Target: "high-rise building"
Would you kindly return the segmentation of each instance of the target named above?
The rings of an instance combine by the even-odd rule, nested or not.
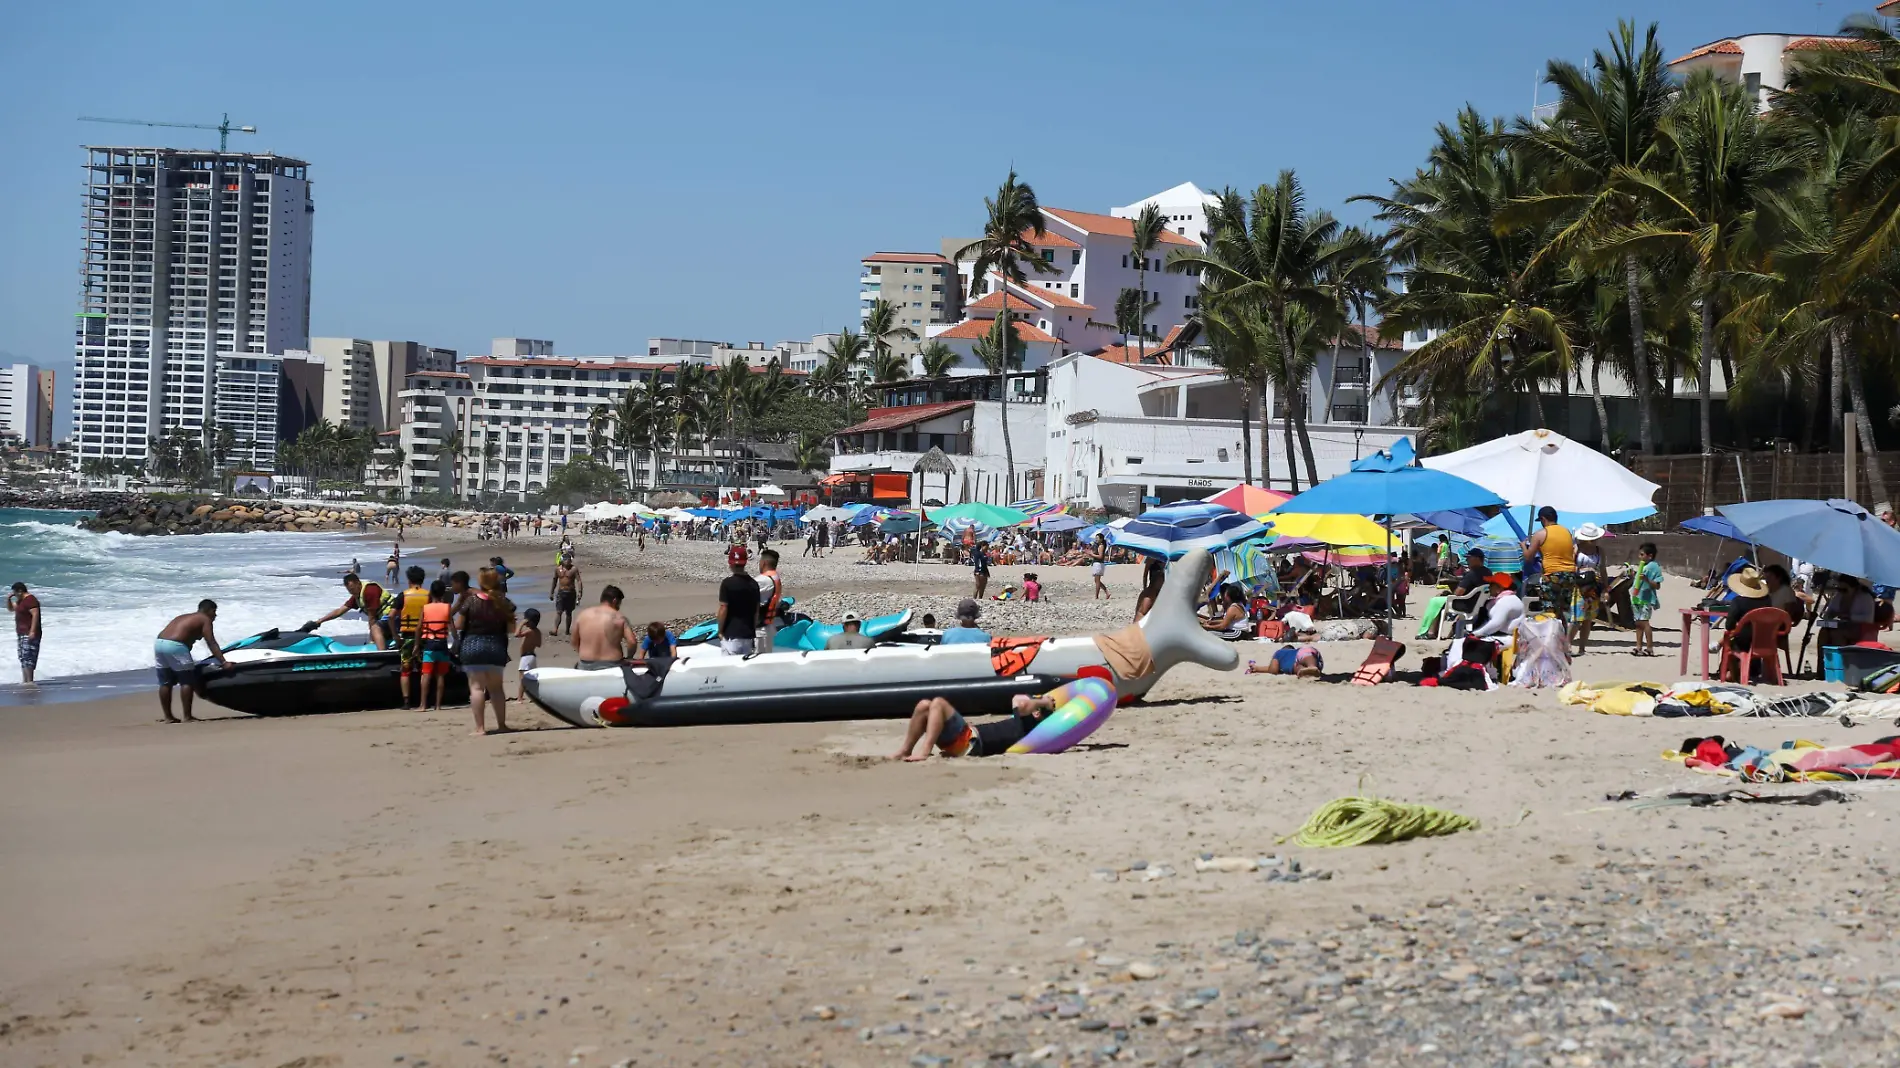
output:
[[[52,442],[52,399],[54,383],[54,371],[39,369],[24,362],[0,368],[0,437],[16,437],[27,446],[50,446]]]
[[[860,279],[860,322],[867,323],[873,303],[881,298],[894,307],[896,327],[911,331],[917,340],[892,339],[892,349],[907,356],[914,353],[930,328],[956,323],[962,318],[962,294],[954,265],[942,254],[925,252],[877,252],[863,258]]]
[[[324,337],[311,339],[310,350],[323,358],[326,365],[323,417],[336,424],[379,433],[399,429],[403,420],[403,404],[400,396],[410,375],[423,371],[454,371],[456,351],[409,341],[389,341],[352,338]]]
[[[145,458],[148,439],[178,427],[200,432],[215,421],[217,359],[224,354],[265,354],[307,346],[313,205],[305,161],[271,154],[137,147],[87,147],[81,306],[75,344],[74,435],[80,458]]]

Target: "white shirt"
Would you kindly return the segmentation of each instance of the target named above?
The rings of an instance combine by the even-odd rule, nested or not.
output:
[[[1297,632],[1309,631],[1314,629],[1314,623],[1310,616],[1303,612],[1296,610],[1283,613],[1281,620],[1290,629]]]
[[[1485,622],[1472,633],[1478,637],[1487,637],[1509,632],[1526,613],[1524,602],[1513,590],[1503,590],[1490,602]]]

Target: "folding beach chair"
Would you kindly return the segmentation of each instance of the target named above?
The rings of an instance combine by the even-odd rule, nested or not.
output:
[[[1355,685],[1374,685],[1388,680],[1399,658],[1403,656],[1406,648],[1404,644],[1389,638],[1374,639],[1373,647],[1366,659],[1349,680]]]

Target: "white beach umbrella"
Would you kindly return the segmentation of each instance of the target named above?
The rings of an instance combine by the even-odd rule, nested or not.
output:
[[[1659,487],[1596,450],[1549,430],[1537,429],[1503,437],[1455,452],[1421,459],[1422,466],[1451,474],[1488,489],[1513,506],[1551,506],[1561,511],[1593,514],[1636,512],[1630,519],[1653,513],[1652,496]]]
[[[761,498],[776,499],[781,499],[788,496],[787,491],[776,485],[770,483],[752,488],[752,492]]]

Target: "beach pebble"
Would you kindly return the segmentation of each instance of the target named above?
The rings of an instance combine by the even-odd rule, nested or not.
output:
[[[1802,1003],[1793,1001],[1776,1001],[1762,1007],[1757,1013],[1758,1017],[1765,1019],[1775,1018],[1792,1019],[1799,1019],[1805,1016],[1808,1011],[1807,1007]]]
[[[1220,872],[1227,873],[1256,871],[1259,865],[1254,858],[1230,856],[1220,857],[1204,855],[1195,859],[1194,865],[1197,872]]]
[[[1146,961],[1132,961],[1126,967],[1126,972],[1132,979],[1145,981],[1155,979],[1161,974],[1161,970],[1156,964]]]
[[[1115,871],[1104,868],[1100,868],[1092,871],[1091,876],[1094,880],[1102,882],[1111,883],[1119,881],[1119,876]]]

